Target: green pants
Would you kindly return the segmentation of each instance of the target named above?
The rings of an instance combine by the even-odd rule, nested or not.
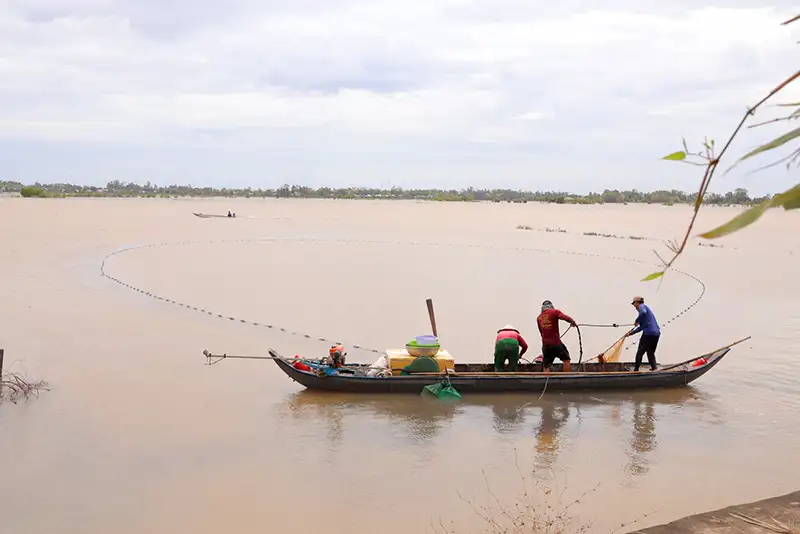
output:
[[[500,372],[502,371],[507,359],[509,363],[509,369],[516,372],[519,358],[519,350],[520,346],[518,340],[511,338],[505,338],[496,341],[494,355],[494,367],[495,371]]]

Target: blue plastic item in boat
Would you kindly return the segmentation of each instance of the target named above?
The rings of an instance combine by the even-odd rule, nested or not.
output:
[[[439,345],[438,337],[431,335],[423,335],[421,336],[416,336],[416,340],[417,346],[435,346]]]

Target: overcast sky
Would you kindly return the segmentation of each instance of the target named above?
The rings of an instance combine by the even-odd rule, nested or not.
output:
[[[706,135],[722,140],[735,126],[745,109],[798,67],[800,25],[779,26],[800,7],[785,0],[671,0],[608,0],[599,2],[516,0],[239,0],[1,0],[0,5],[0,179],[103,184],[110,180],[225,186],[275,187],[283,184],[430,187],[505,187],[583,192],[608,188],[697,188],[700,169],[658,159],[679,148],[681,136],[698,143]],[[781,190],[798,181],[796,171],[779,167],[746,177],[752,166],[717,178],[717,192],[743,186],[756,193]],[[735,157],[781,129],[748,130],[732,148]],[[800,100],[800,86],[775,102]]]

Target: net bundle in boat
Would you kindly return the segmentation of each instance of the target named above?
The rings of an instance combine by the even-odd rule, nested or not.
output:
[[[597,357],[599,363],[618,362],[621,356],[622,351],[624,343],[626,338],[622,336],[619,340],[603,353]]]

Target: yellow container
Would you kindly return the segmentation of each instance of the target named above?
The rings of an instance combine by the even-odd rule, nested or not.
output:
[[[387,349],[386,352],[390,368],[394,376],[399,375],[401,370],[406,366],[412,363],[417,358],[411,355],[404,349]],[[447,369],[454,370],[454,359],[445,349],[440,349],[435,358],[437,361],[440,371],[443,372]]]

